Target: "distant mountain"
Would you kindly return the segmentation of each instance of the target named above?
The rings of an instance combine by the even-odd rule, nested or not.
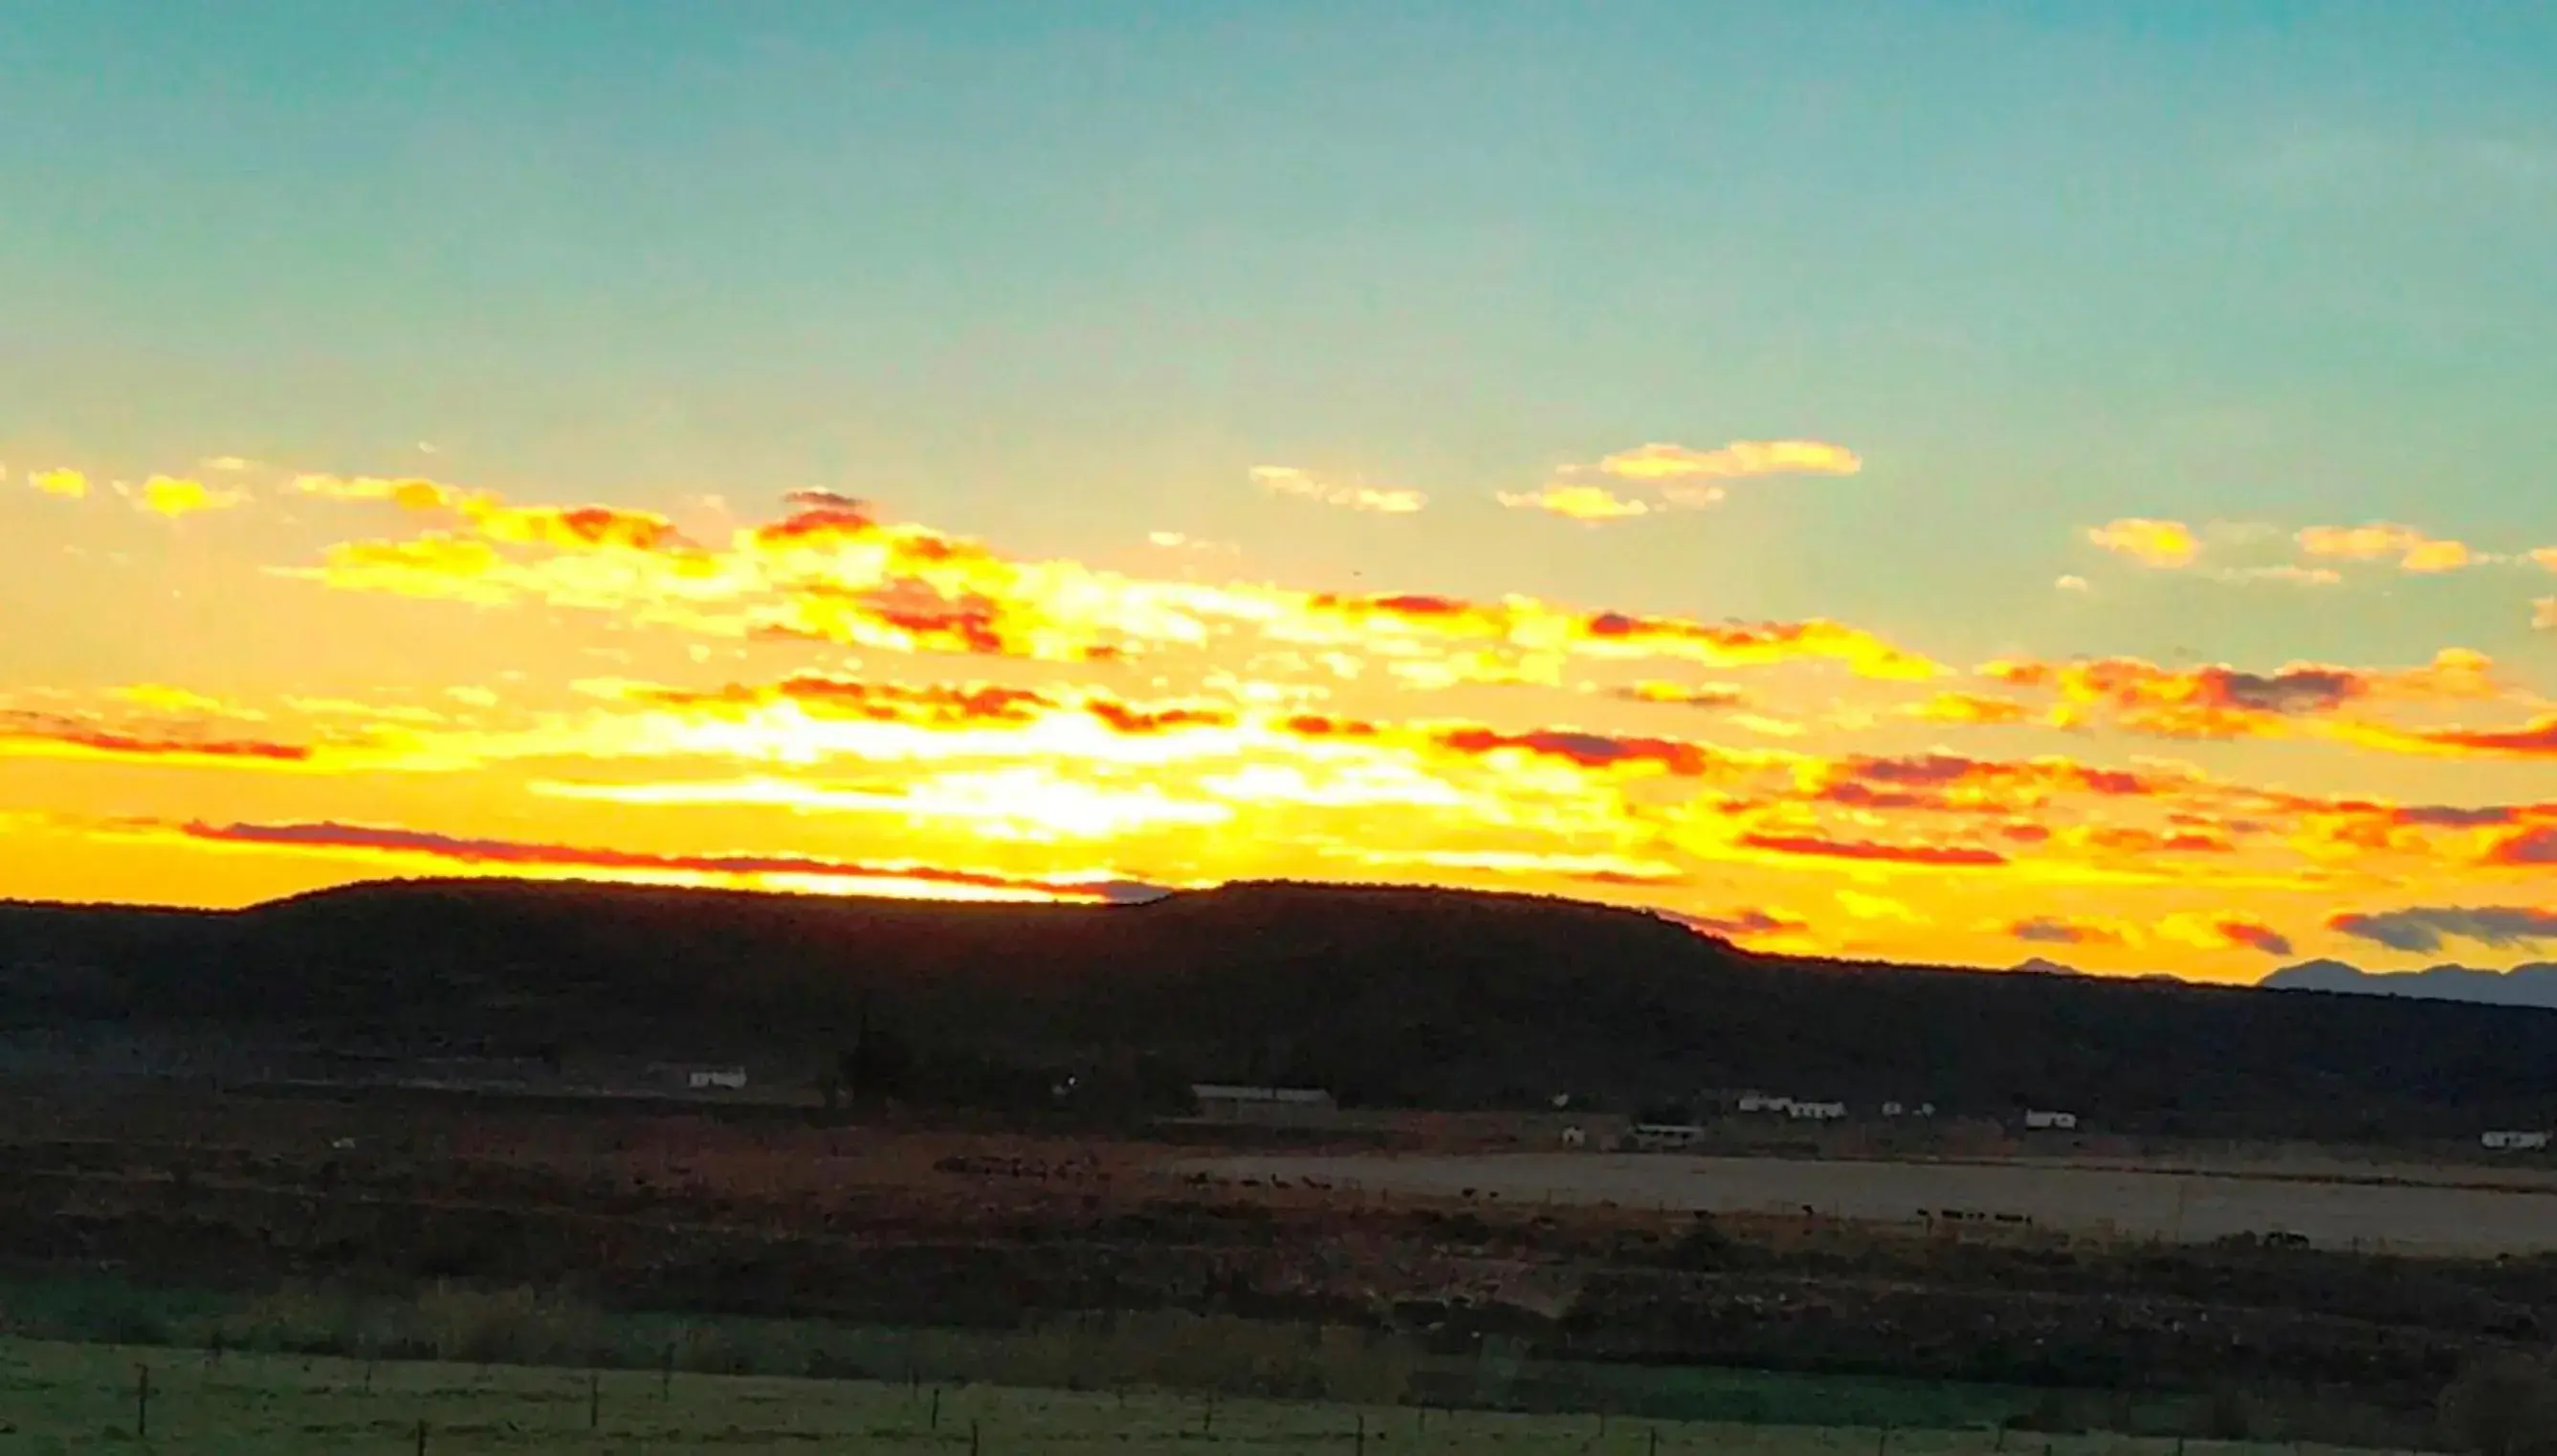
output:
[[[1244,883],[1133,905],[999,905],[473,880],[362,884],[229,912],[0,903],[0,1038],[31,1042],[87,1028],[177,1048],[287,1044],[340,1057],[468,1055],[732,1062],[804,1068],[811,1081],[847,1061],[913,1100],[1050,1099],[1051,1071],[1158,1088],[1190,1080],[1324,1086],[1349,1104],[1542,1108],[1561,1089],[1579,1106],[1630,1108],[1747,1086],[1867,1109],[1885,1098],[1924,1098],[1951,1117],[2014,1118],[2026,1107],[2069,1107],[2098,1130],[2340,1138],[2456,1134],[2557,1122],[2557,1012],[2395,996],[2267,994],[2248,989],[1753,955],[1646,912],[1521,895],[1313,884]]]
[[[2557,963],[2536,963],[2501,972],[2446,964],[2411,973],[2368,972],[2336,960],[2316,960],[2284,968],[2265,977],[2258,985],[2266,989],[2399,996],[2500,1005],[2557,1008]]]
[[[2079,976],[2083,974],[2075,968],[2046,958],[2035,957],[2016,964],[2010,971],[2020,974],[2034,974],[2056,976]]]

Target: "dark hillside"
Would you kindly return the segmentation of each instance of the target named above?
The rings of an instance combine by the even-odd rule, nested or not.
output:
[[[359,885],[231,913],[0,905],[0,1015],[15,1027],[104,1021],[136,1029],[247,1024],[352,1047],[785,1055],[828,1064],[864,1023],[921,1053],[1068,1067],[1151,1060],[1187,1076],[1316,1081],[1357,1102],[1535,1103],[1559,1090],[1624,1104],[1743,1085],[1810,1097],[1930,1099],[1949,1111],[2008,1115],[2025,1103],[2069,1108],[2109,1128],[2181,1132],[2448,1133],[2557,1122],[2557,1013],[2395,998],[2196,988],[2152,982],[1796,961],[1752,956],[1646,914],[1559,900],[1420,890],[1252,883],[1131,907],[962,905],[471,879]]]

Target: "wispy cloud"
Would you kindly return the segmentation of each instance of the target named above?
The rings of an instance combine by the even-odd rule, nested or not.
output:
[[[82,471],[66,466],[35,471],[29,477],[29,484],[40,491],[58,496],[76,499],[86,495],[90,482]]]
[[[140,503],[144,510],[172,519],[191,514],[230,508],[248,499],[242,491],[212,489],[191,477],[152,475],[144,485]]]
[[[1738,440],[1717,448],[1699,450],[1672,443],[1653,443],[1604,457],[1597,464],[1598,470],[1621,479],[1655,482],[1740,478],[1779,474],[1852,475],[1860,471],[1864,463],[1853,451],[1827,442],[1797,440]]]
[[[1620,496],[1602,486],[1555,481],[1530,492],[1500,492],[1495,496],[1502,505],[1515,509],[1531,509],[1585,522],[1602,522],[1652,514],[1655,507],[1644,501]]]
[[[2303,552],[2314,558],[2361,563],[2392,559],[2400,571],[2421,574],[2436,574],[2464,569],[2487,559],[2459,540],[2431,537],[2417,528],[2390,522],[2371,522],[2354,526],[2310,526],[2298,532],[2295,539]]]
[[[2416,906],[2379,912],[2339,914],[2329,919],[2328,927],[2342,934],[2405,953],[2438,954],[2449,940],[2465,940],[2495,949],[2526,948],[2557,940],[2557,910],[2526,906]]]
[[[2293,941],[2273,927],[2247,917],[2226,915],[2211,916],[2186,913],[2168,916],[2158,927],[2163,936],[2206,950],[2247,949],[2268,956],[2288,956],[2294,953]]]
[[[1341,478],[1298,467],[1276,465],[1254,466],[1250,472],[1253,482],[1274,493],[1298,497],[1333,506],[1385,514],[1407,514],[1424,509],[1426,495],[1414,489],[1375,487],[1353,478]]]
[[[2093,545],[2156,569],[2177,569],[2193,565],[2201,552],[2201,541],[2192,527],[2181,520],[2126,517],[2087,530],[2086,537]]]

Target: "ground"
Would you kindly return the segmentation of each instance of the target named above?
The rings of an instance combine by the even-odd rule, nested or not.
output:
[[[499,1453],[766,1453],[869,1449],[1074,1456],[1297,1452],[1592,1456],[1750,1452],[1760,1456],[1948,1456],[2040,1450],[2056,1456],[2253,1456],[2270,1448],[2106,1435],[2027,1437],[1999,1431],[1723,1424],[1197,1397],[1144,1390],[1121,1394],[981,1386],[949,1387],[355,1361],[227,1355],[219,1359],[163,1350],[0,1341],[0,1450],[31,1456],[136,1450],[167,1456],[316,1456],[320,1453],[415,1451],[421,1429],[432,1456],[495,1456]],[[141,1401],[143,1371],[151,1373],[147,1410]]]

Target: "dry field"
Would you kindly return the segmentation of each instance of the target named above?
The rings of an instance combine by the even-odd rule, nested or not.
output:
[[[1811,1214],[1847,1220],[1907,1224],[1955,1211],[1985,1221],[2027,1219],[2039,1230],[2199,1244],[2232,1236],[2290,1233],[2321,1246],[2434,1255],[2479,1256],[2557,1249],[2557,1192],[2319,1179],[2294,1172],[2272,1175],[2178,1173],[2047,1164],[1803,1160],[1682,1156],[1668,1154],[1535,1153],[1479,1156],[1411,1155],[1254,1156],[1190,1160],[1176,1170],[1233,1186],[1277,1190],[1318,1186],[1385,1197],[1737,1214]]]

